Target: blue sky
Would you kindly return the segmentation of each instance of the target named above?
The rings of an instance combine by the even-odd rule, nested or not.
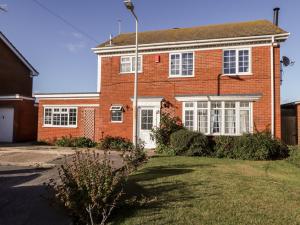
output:
[[[77,30],[67,25],[40,7],[32,0],[0,0],[0,4],[7,4],[9,12],[0,14],[0,29],[33,65],[41,73],[34,81],[34,92],[91,92],[96,91],[97,61],[91,48],[108,39],[110,32],[115,36],[118,32],[118,25],[117,20],[122,20],[122,32],[134,32],[134,20],[123,5],[122,0],[38,0],[44,5],[73,24],[89,36],[89,38]],[[300,29],[299,25],[300,19],[300,0],[228,0],[224,1],[207,0],[135,0],[136,11],[140,20],[140,30],[146,30],[165,29],[177,27],[185,27],[219,23],[234,22],[261,19],[267,19],[272,20],[272,7],[280,6],[280,26],[292,34],[286,43],[282,44],[282,55],[286,55],[296,61],[293,67],[285,68],[282,87],[282,102],[300,100]]]

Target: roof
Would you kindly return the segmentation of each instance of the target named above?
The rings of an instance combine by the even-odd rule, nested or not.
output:
[[[257,21],[252,21],[235,23],[231,23],[212,25],[192,27],[190,28],[178,28],[163,30],[149,31],[143,32],[139,32],[139,44],[148,44],[161,43],[172,42],[191,41],[200,40],[219,39],[228,38],[243,37],[258,36],[267,35],[286,34],[286,31],[278,27],[271,22],[267,20],[255,20]],[[120,46],[135,45],[135,33],[124,33],[119,35],[112,39],[113,46]],[[110,41],[109,40],[97,46],[99,48],[104,47],[108,45]]]
[[[22,62],[31,72],[31,75],[34,76],[38,75],[39,74],[38,72],[27,60],[17,49],[8,39],[1,31],[0,33],[0,38],[14,53]]]
[[[84,99],[95,98],[99,98],[100,94],[101,93],[95,92],[80,92],[76,93],[37,93],[33,94],[33,96],[39,99],[61,99],[59,98],[66,99]]]

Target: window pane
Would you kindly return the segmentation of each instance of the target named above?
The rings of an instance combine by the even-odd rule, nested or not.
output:
[[[115,110],[111,111],[111,121],[115,122],[119,122],[122,121],[122,111],[120,110]]]
[[[153,110],[143,109],[141,111],[141,129],[144,130],[151,130],[153,127]]]
[[[249,59],[248,54],[249,56],[249,50],[240,50],[238,51],[239,57],[239,72],[249,72]]]
[[[61,124],[59,125],[66,126],[68,125],[68,114],[66,113],[62,113],[61,116]]]
[[[222,103],[220,102],[211,102],[211,133],[219,133],[221,132],[222,118],[222,109],[221,111]]]
[[[208,133],[208,110],[206,109],[201,109],[197,111],[198,121],[198,131],[203,133],[205,133],[203,134]]]
[[[193,53],[182,53],[182,75],[192,75],[193,73]]]
[[[190,130],[193,130],[194,120],[193,122],[194,117],[194,115],[193,117],[194,111],[192,110],[185,110],[185,127]]]
[[[135,72],[135,57],[136,56],[132,57],[132,72]],[[138,59],[138,70],[140,73],[141,69],[141,56],[139,56]]]
[[[234,50],[225,50],[223,54],[223,62],[224,74],[235,74],[236,72],[236,51]]]
[[[58,113],[53,113],[53,125],[59,126],[61,124],[60,121],[60,114]]]
[[[51,125],[52,123],[52,109],[50,108],[45,108],[44,120],[44,124],[47,125]]]
[[[194,107],[194,103],[192,102],[186,102],[185,105],[186,108]]]
[[[250,117],[250,110],[240,110],[240,131],[241,135],[243,133],[249,133],[250,131],[250,125],[249,127],[250,121],[249,123]]]
[[[69,125],[76,125],[77,123],[77,109],[69,109]]]
[[[121,69],[120,67],[121,72],[131,72],[131,58],[129,57],[121,57]]]
[[[179,75],[180,73],[180,54],[172,54],[171,57],[171,75]]]
[[[234,109],[225,109],[225,133],[228,134],[235,134],[236,132],[236,110]]]

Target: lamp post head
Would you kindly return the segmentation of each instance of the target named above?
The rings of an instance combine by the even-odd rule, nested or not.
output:
[[[132,2],[130,1],[132,0],[124,0],[124,3],[127,9],[131,11],[135,10],[134,9],[134,6]]]

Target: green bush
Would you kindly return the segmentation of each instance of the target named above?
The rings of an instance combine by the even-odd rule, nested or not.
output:
[[[55,145],[62,147],[71,147],[88,148],[96,147],[97,143],[92,141],[91,139],[84,137],[74,137],[68,136],[70,137],[64,136],[63,137],[55,141]]]
[[[125,183],[129,174],[127,170],[116,170],[111,166],[111,162],[108,158],[107,154],[100,156],[94,152],[92,154],[88,151],[84,152],[78,151],[73,159],[61,166],[59,173],[60,182],[56,183],[54,181],[50,182],[49,187],[54,189],[56,198],[68,209],[72,217],[74,224],[104,224],[113,210],[119,202],[120,198],[123,193],[123,186]]]
[[[151,134],[151,138],[153,138],[158,146],[162,145],[162,149],[164,146],[168,146],[170,143],[170,138],[171,134],[183,128],[181,121],[179,118],[180,117],[173,117],[168,113],[162,113],[160,119],[160,126],[156,128],[153,128]]]
[[[233,137],[223,137],[221,136],[214,139],[215,143],[216,143],[214,148],[216,156],[221,158],[224,157],[237,159],[248,160],[271,160],[280,159],[288,157],[289,153],[288,147],[279,140],[271,137],[273,136],[268,132],[258,132],[253,134],[245,134],[241,136]]]
[[[288,162],[298,167],[300,167],[300,146],[292,146],[288,148],[290,149],[289,157],[287,159]]]
[[[215,156],[219,158],[234,158],[234,152],[235,142],[236,137],[228,136],[217,136],[213,138],[213,141]]]
[[[170,147],[174,149],[175,156],[176,155],[198,156],[208,156],[212,154],[211,150],[209,146],[208,138],[204,135],[202,133],[191,131],[185,129],[181,129],[171,134],[170,141]]]
[[[128,139],[121,137],[117,137],[107,136],[101,140],[100,143],[99,147],[106,150],[123,150],[128,151],[132,150],[134,146],[132,142]]]
[[[159,144],[155,150],[156,153],[160,154],[164,154],[170,156],[175,156],[176,154],[174,148],[170,147],[172,146],[163,145],[161,144],[160,146]]]

